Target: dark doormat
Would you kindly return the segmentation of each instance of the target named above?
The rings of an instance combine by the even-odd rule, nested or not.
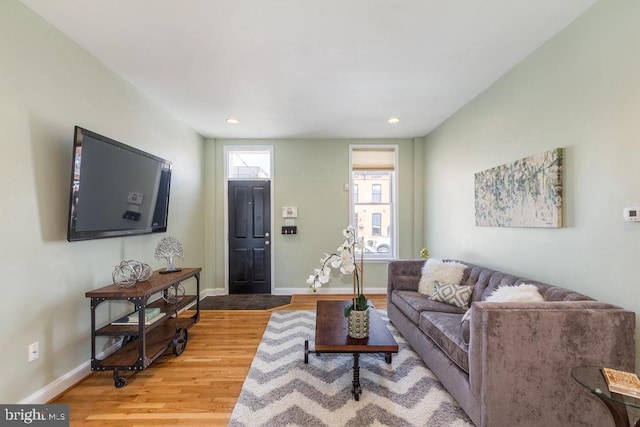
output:
[[[281,295],[268,295],[264,294],[248,295],[235,295],[214,296],[205,297],[200,303],[200,310],[265,310],[290,304],[291,296]]]

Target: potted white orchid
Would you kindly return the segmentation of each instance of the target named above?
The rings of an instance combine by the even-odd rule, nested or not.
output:
[[[321,260],[321,267],[314,269],[314,274],[310,275],[307,282],[315,293],[323,284],[329,283],[332,269],[330,268],[339,269],[342,274],[353,274],[353,296],[351,302],[345,307],[344,315],[349,318],[349,335],[359,339],[368,336],[368,301],[363,292],[363,260],[362,241],[356,237],[356,231],[354,227],[350,225],[342,231],[346,239],[341,246],[337,248],[336,253],[328,254],[326,252]],[[358,332],[352,331],[352,317],[366,315],[366,320],[362,320],[358,319]],[[360,263],[358,264],[356,260],[356,248],[360,248]],[[360,332],[360,326],[364,326],[363,331]]]

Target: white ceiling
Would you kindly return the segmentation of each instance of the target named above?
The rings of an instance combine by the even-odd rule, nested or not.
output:
[[[186,0],[21,0],[22,2],[156,102],[203,136],[222,138],[391,138],[424,136],[590,7],[596,0]],[[393,126],[385,121],[393,115],[402,120]],[[231,116],[241,121],[233,126],[224,121]]]

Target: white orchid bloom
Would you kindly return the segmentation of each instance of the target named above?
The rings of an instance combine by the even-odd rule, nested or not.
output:
[[[341,254],[341,265],[340,269],[343,274],[351,274],[355,270],[355,266],[353,258],[350,252],[348,251],[343,251]]]
[[[357,237],[356,229],[350,225],[342,231],[346,240],[337,248],[335,253],[329,254],[325,253],[320,260],[321,264],[320,268],[314,269],[314,274],[309,276],[307,282],[314,292],[324,284],[330,282],[332,268],[339,269],[342,274],[358,274],[362,266],[357,266],[354,254],[354,248],[359,247],[363,247],[363,237]],[[358,294],[362,291],[359,277],[356,275],[358,283]]]
[[[322,273],[318,275],[318,279],[317,279],[319,283],[324,284],[328,283],[330,279],[330,275],[323,271]]]
[[[350,251],[346,250],[342,251],[339,254],[341,260],[341,264],[349,264],[353,263],[353,258]]]
[[[350,264],[352,265],[345,265],[340,268],[341,272],[344,274],[352,274],[356,268],[354,264]]]
[[[351,225],[350,225],[345,229],[343,231],[343,235],[350,241],[354,241],[356,238],[356,232],[355,228]]]

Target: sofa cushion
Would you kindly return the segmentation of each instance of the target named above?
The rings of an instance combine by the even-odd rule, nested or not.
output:
[[[464,286],[439,282],[441,281],[435,281],[435,289],[433,293],[429,298],[433,300],[453,305],[464,309],[468,308],[472,294],[473,288],[468,286]]]
[[[468,345],[463,340],[461,335],[460,328],[462,314],[430,312],[423,312],[420,314],[419,329],[424,333],[457,365],[468,374],[469,370]]]
[[[429,296],[432,294],[435,289],[435,282],[437,281],[459,285],[463,278],[465,270],[468,266],[454,261],[444,261],[436,259],[428,259],[422,268],[418,291],[423,294]]]
[[[431,300],[416,291],[400,290],[394,290],[391,295],[391,302],[406,316],[415,324],[418,325],[420,313],[426,310],[434,312],[442,312],[459,314],[463,314],[464,310],[455,306],[440,302]]]

